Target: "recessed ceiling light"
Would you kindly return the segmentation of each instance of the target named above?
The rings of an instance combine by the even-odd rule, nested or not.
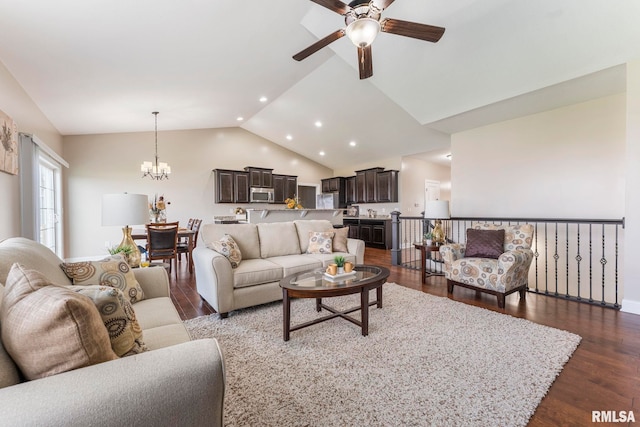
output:
[[[319,154],[320,156],[324,156],[325,154],[325,152],[324,151],[320,151]]]
[[[268,98],[265,96],[263,96],[259,98],[259,101],[263,103],[267,102]]]
[[[316,121],[315,124],[315,126],[319,128],[322,127],[322,122],[320,121]]]
[[[290,141],[293,139],[292,135],[286,135],[286,139]]]
[[[349,144],[351,147],[354,147],[358,144],[354,141],[350,141]]]
[[[452,153],[448,154],[447,153],[446,158],[451,159],[452,158],[452,154],[450,154]]]
[[[235,120],[239,121],[243,121],[244,119],[244,118],[240,116]]]

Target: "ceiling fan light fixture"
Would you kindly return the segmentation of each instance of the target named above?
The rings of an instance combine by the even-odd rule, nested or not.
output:
[[[379,21],[375,19],[364,17],[366,18],[360,18],[350,23],[346,28],[346,34],[355,46],[363,48],[369,46],[375,39],[381,29]]]

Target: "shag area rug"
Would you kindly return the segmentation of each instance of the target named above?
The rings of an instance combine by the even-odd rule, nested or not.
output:
[[[383,308],[370,307],[369,337],[363,337],[359,327],[339,317],[292,333],[288,343],[282,337],[282,303],[276,303],[233,312],[224,320],[212,315],[184,321],[193,338],[216,337],[224,352],[226,373],[225,425],[233,426],[524,426],[582,339],[578,335],[388,283],[383,286]],[[301,299],[292,301],[291,316],[293,325],[327,314],[315,312],[315,299]],[[324,299],[325,304],[344,309],[359,305],[359,294],[345,297]],[[369,300],[376,299],[374,290]]]

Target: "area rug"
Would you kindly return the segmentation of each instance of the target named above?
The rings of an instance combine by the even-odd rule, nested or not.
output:
[[[229,426],[525,426],[541,400],[580,342],[580,336],[532,322],[388,283],[383,286],[383,308],[370,307],[369,337],[362,337],[360,328],[344,319],[336,318],[292,333],[289,343],[282,340],[282,303],[276,303],[232,312],[226,320],[214,315],[184,321],[193,338],[216,337],[223,349],[226,371],[225,424]],[[293,300],[291,311],[293,325],[324,315],[315,312],[315,299]],[[326,299],[325,304],[344,309],[359,305],[359,295]]]

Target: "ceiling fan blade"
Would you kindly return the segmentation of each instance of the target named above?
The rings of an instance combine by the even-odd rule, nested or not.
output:
[[[335,41],[339,39],[345,35],[345,29],[340,29],[311,45],[293,56],[296,61],[300,61],[304,59],[326,46]]]
[[[358,47],[358,59],[360,79],[365,79],[370,77],[373,75],[372,62],[372,54],[371,45],[363,48]]]
[[[331,10],[341,15],[345,14],[351,10],[351,7],[339,0],[310,0],[313,2]]]
[[[445,28],[394,19],[384,19],[381,23],[381,31],[394,34],[423,40],[433,42],[439,41],[445,31]]]

